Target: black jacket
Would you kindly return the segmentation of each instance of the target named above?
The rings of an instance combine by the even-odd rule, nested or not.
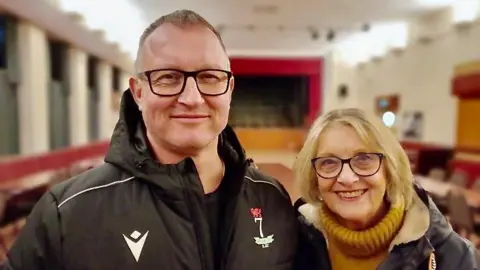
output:
[[[419,239],[402,245],[395,246],[386,259],[379,265],[378,270],[458,270],[478,270],[478,253],[474,246],[468,241],[462,238],[454,232],[448,222],[429,197],[425,191],[417,186],[414,187],[421,200],[429,208],[430,222],[426,234]],[[295,269],[300,270],[327,270],[331,269],[326,241],[322,233],[318,230],[299,213],[297,217],[300,223],[300,229],[299,250],[297,256]],[[305,203],[302,199],[294,203],[297,209]],[[433,253],[434,260],[429,256]]]
[[[219,255],[215,260],[211,242],[203,190],[192,159],[188,158],[175,165],[162,165],[154,160],[138,127],[142,124],[141,116],[129,90],[122,97],[120,118],[113,134],[109,151],[105,159],[106,163],[56,186],[42,197],[28,218],[27,223],[8,254],[8,259],[1,269],[32,270],[61,270],[166,269],[233,269],[238,270],[291,269],[297,244],[297,231],[295,213],[289,197],[284,188],[275,180],[259,172],[245,156],[244,152],[232,129],[228,127],[220,134],[219,153],[226,164],[228,177],[222,183],[221,201],[223,206],[219,223]]]

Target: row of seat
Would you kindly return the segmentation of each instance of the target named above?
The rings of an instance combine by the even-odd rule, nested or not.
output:
[[[455,170],[450,175],[444,168],[432,168],[429,173],[428,177],[434,181],[438,182],[437,186],[446,184],[450,187],[446,196],[439,196],[435,194],[432,194],[435,201],[443,213],[447,215],[450,223],[457,233],[469,239],[478,247],[480,247],[480,209],[477,204],[468,203],[473,199],[468,197],[475,196],[477,201],[480,199],[480,179],[475,179],[472,186],[468,187],[468,181],[467,174],[459,170]]]
[[[2,182],[0,185],[0,262],[5,258],[6,253],[13,243],[21,229],[25,223],[25,218],[31,211],[36,203],[45,192],[52,186],[92,168],[99,163],[99,160],[89,160],[73,164],[68,167],[50,171],[46,171],[27,176],[21,179],[15,179],[6,183]]]

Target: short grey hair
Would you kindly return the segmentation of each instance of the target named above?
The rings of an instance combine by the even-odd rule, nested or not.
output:
[[[194,26],[198,26],[205,27],[212,31],[218,39],[223,49],[226,51],[225,46],[220,34],[213,25],[209,23],[206,19],[197,13],[191,10],[185,9],[177,10],[173,12],[160,17],[150,24],[144,31],[140,38],[139,43],[137,54],[135,62],[135,69],[137,73],[141,72],[141,58],[143,46],[147,38],[159,27],[164,24],[172,24],[177,27],[182,28]]]

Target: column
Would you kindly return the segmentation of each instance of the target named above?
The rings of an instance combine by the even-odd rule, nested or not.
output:
[[[323,63],[322,72],[323,72],[322,77],[322,96],[321,94],[322,100],[322,104],[321,106],[323,115],[335,107],[334,94],[335,96],[334,77],[333,79],[334,71],[334,53],[331,51],[324,55],[322,65]]]
[[[130,73],[123,71],[122,70],[121,76],[121,80],[120,84],[121,88],[120,91],[122,92],[128,89],[129,87],[129,85]]]
[[[68,72],[70,96],[70,141],[72,146],[83,145],[88,143],[88,132],[89,128],[88,123],[87,100],[88,96],[87,67],[87,54],[84,52],[76,48],[70,47],[68,50]]]
[[[48,94],[49,69],[48,60],[48,42],[46,33],[37,27],[25,21],[19,21],[18,28],[18,41],[20,74],[19,95],[19,120],[20,154],[25,155],[43,153],[49,151],[49,133]]]
[[[119,92],[113,93],[112,92],[111,99],[111,108],[112,108],[110,112],[111,114],[111,126],[113,130],[119,118],[119,110],[114,108],[118,107],[113,105],[115,104],[114,103],[120,104],[122,95],[123,95],[123,92],[129,88],[129,79],[130,77],[128,73],[123,71],[120,71],[119,80],[119,88],[120,86]]]
[[[99,116],[100,139],[109,139],[113,130],[112,127],[112,106],[111,101],[112,87],[112,68],[107,62],[103,61],[99,61],[97,68],[99,92]]]
[[[362,108],[358,93],[360,88],[358,79],[359,73],[359,68],[356,66],[352,66],[342,60],[338,52],[334,51],[326,55],[324,59],[324,85],[325,89],[324,96],[324,113],[334,109],[353,107],[358,107]],[[344,97],[340,95],[340,88],[344,86],[347,88],[347,93]],[[367,106],[373,107],[372,103]]]

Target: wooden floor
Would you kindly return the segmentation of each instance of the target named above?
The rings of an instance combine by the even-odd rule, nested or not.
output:
[[[260,170],[274,177],[282,183],[289,193],[293,203],[299,196],[298,193],[294,186],[293,174],[291,169],[297,153],[293,152],[285,151],[269,151],[247,150],[247,156],[253,159],[258,166]]]

